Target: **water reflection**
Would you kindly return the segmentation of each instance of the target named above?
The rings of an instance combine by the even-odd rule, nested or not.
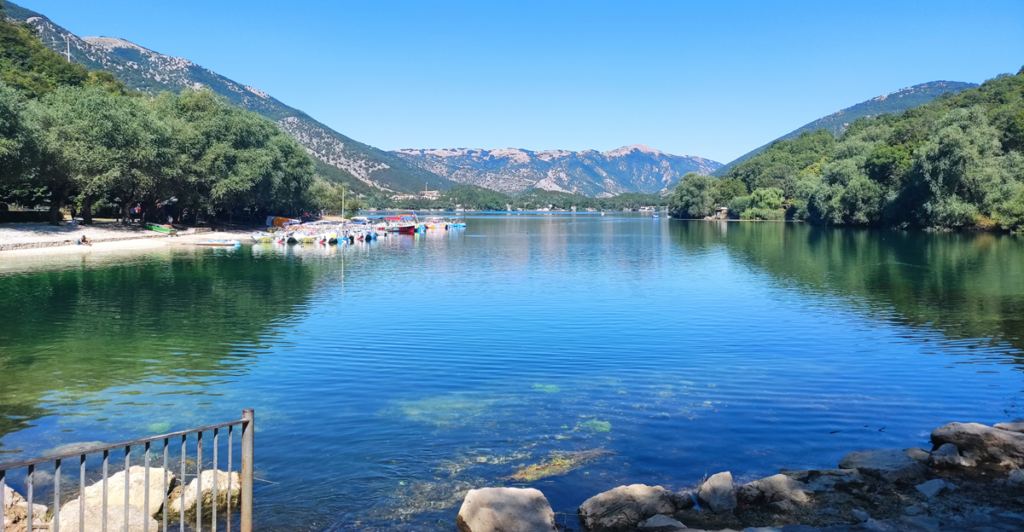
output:
[[[1024,349],[1024,240],[1013,235],[991,234],[939,233],[826,228],[800,224],[759,223],[718,223],[675,221],[670,225],[674,241],[688,249],[700,250],[721,246],[742,263],[768,273],[779,282],[804,291],[809,296],[839,296],[847,298],[850,304],[862,307],[883,317],[896,317],[910,324],[931,326],[951,338],[975,338],[1008,343],[1018,350]]]

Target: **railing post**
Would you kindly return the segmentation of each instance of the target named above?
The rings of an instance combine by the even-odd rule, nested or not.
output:
[[[241,532],[252,532],[253,490],[254,427],[254,410],[246,408],[243,412],[243,427],[241,457],[241,491],[240,495],[241,501],[240,526]]]

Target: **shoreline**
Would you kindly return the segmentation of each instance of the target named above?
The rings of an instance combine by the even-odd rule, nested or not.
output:
[[[582,532],[952,532],[1010,532],[1024,529],[1024,434],[1024,419],[990,426],[974,423],[949,423],[931,431],[932,451],[916,448],[869,449],[847,453],[834,469],[782,470],[777,474],[745,483],[736,482],[729,471],[714,474],[693,487],[676,491],[644,484],[623,485],[588,498],[576,512]],[[532,529],[553,532],[570,529],[569,519],[559,527],[544,493],[532,487],[487,487],[470,490],[465,496],[457,518],[459,532],[496,532],[509,529],[499,525],[507,523],[531,523]]]
[[[77,244],[76,240],[51,238],[51,239],[22,242],[6,242],[0,237],[0,259],[11,257],[24,257],[42,255],[81,255],[96,252],[148,249],[157,249],[182,244],[190,244],[210,238],[247,240],[250,235],[250,231],[238,230],[219,231],[209,228],[193,228],[175,235],[169,235],[151,231],[139,231],[125,230],[121,236],[96,237],[89,246]],[[75,235],[87,234],[91,233],[89,226],[76,228]]]

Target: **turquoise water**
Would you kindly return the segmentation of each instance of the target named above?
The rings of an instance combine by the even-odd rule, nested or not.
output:
[[[459,503],[468,487],[529,484],[544,491],[556,511],[571,514],[588,497],[626,482],[688,487],[705,475],[728,469],[741,478],[764,476],[783,468],[833,467],[845,452],[870,447],[926,445],[930,430],[949,421],[997,422],[1020,416],[1022,349],[1024,345],[1024,240],[1013,236],[910,233],[816,228],[799,224],[691,222],[623,215],[472,216],[465,231],[395,236],[344,248],[247,246],[235,251],[184,248],[79,258],[0,259],[0,462],[24,459],[71,442],[120,441],[238,418],[243,407],[257,410],[256,513],[261,530],[390,529],[453,529]],[[525,483],[507,477],[558,452],[609,450],[567,474]]]

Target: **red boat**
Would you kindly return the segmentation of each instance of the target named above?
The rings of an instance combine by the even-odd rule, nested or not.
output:
[[[385,217],[391,223],[388,227],[388,231],[395,232],[402,234],[415,234],[418,226],[415,215],[400,215],[402,216]]]

